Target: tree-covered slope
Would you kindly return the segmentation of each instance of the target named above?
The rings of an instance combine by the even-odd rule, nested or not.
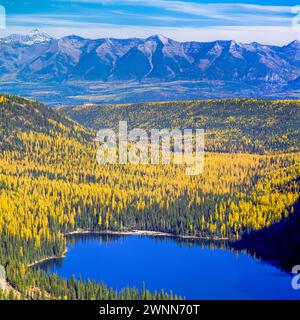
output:
[[[25,99],[14,95],[0,95],[0,143],[1,151],[8,149],[18,149],[22,148],[23,144],[18,135],[21,132],[34,132],[44,134],[54,138],[63,135],[76,140],[83,142],[91,138],[91,133],[80,125],[69,119],[59,114],[52,109],[42,104],[37,101]]]
[[[108,287],[104,284],[90,281],[83,283],[81,279],[64,280],[54,275],[47,275],[41,271],[34,270],[29,267],[31,263],[49,257],[60,257],[66,251],[66,241],[63,233],[82,227],[89,229],[97,229],[99,218],[96,207],[100,204],[100,198],[110,202],[106,191],[113,189],[105,186],[105,181],[111,173],[93,174],[97,167],[95,155],[95,146],[91,141],[93,134],[72,120],[60,115],[40,103],[15,96],[0,95],[1,114],[0,118],[1,136],[0,161],[0,265],[5,266],[7,278],[9,285],[4,292],[0,289],[0,299],[139,299],[178,299],[176,295],[165,293],[163,291],[150,293],[147,289],[126,288],[118,291]],[[91,194],[93,188],[96,193]]]
[[[206,150],[220,152],[239,152],[254,153],[291,152],[300,151],[300,101],[282,101],[247,99],[232,99],[228,100],[186,101],[171,102],[128,104],[122,105],[97,105],[79,106],[59,108],[60,112],[67,115],[87,127],[95,129],[110,128],[117,130],[119,121],[128,121],[129,127],[150,129],[155,128],[159,129],[166,128],[172,129],[179,128],[204,128],[206,133]]]
[[[270,155],[220,153],[206,153],[204,173],[194,176],[185,175],[185,166],[163,165],[99,165],[96,160],[96,144],[90,141],[94,135],[73,121],[38,103],[11,96],[1,96],[0,106],[3,113],[0,120],[6,142],[5,148],[1,147],[0,154],[0,264],[5,266],[9,280],[25,295],[29,285],[37,286],[56,297],[78,298],[87,297],[92,290],[98,298],[108,296],[107,288],[89,283],[82,293],[74,297],[74,288],[78,283],[66,282],[55,277],[34,273],[28,266],[35,261],[43,258],[62,255],[66,245],[65,234],[79,229],[95,231],[142,229],[167,232],[182,236],[236,240],[256,230],[267,228],[294,215],[294,204],[298,200],[300,193],[297,181],[300,175],[300,152]],[[129,291],[128,297],[138,296],[135,291]],[[182,115],[181,120],[189,124],[189,120]],[[112,115],[107,114],[107,121],[112,121]],[[147,116],[140,113],[140,118],[145,120]],[[111,296],[116,297],[117,293],[112,292]],[[10,137],[16,137],[16,141]]]

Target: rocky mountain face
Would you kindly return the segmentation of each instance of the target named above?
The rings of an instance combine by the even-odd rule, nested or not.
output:
[[[172,81],[181,80],[194,81],[240,81],[254,84],[261,82],[272,88],[298,85],[300,77],[300,41],[295,41],[284,47],[262,45],[258,43],[243,44],[232,41],[216,41],[208,43],[194,42],[178,42],[159,35],[153,36],[146,39],[99,39],[95,40],[85,39],[74,35],[56,39],[38,30],[34,30],[27,35],[13,35],[0,39],[0,79],[31,81],[62,81],[66,80],[121,81]]]

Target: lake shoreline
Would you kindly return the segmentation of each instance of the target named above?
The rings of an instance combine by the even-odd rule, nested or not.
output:
[[[68,252],[67,246],[64,251],[61,255],[56,255],[43,258],[39,260],[37,260],[27,265],[28,268],[30,268],[43,262],[50,260],[60,259],[66,257],[66,255]]]
[[[86,282],[88,278],[98,283],[104,283],[116,290],[128,287],[142,288],[142,282],[146,283],[150,292],[163,288],[185,297],[192,298],[207,298],[211,293],[211,284],[216,293],[213,297],[218,297],[225,293],[220,286],[218,281],[213,281],[218,265],[222,265],[225,275],[221,286],[232,289],[231,293],[238,297],[248,298],[254,294],[260,299],[262,290],[268,288],[268,299],[274,298],[273,285],[279,296],[285,294],[294,295],[290,284],[290,274],[276,266],[274,261],[266,261],[262,264],[260,258],[250,254],[245,250],[234,250],[224,242],[209,242],[193,240],[181,240],[172,236],[162,237],[166,233],[135,230],[118,232],[119,236],[113,231],[107,232],[103,230],[99,232],[79,229],[65,234],[68,250],[67,258],[47,261],[36,266],[34,270],[40,270],[50,275],[54,274],[69,281],[73,276]],[[236,286],[235,277],[230,276],[236,272],[244,279],[245,291],[241,292]],[[262,274],[264,279],[256,276]],[[135,236],[127,236],[129,232]],[[121,273],[119,266],[123,266]],[[203,288],[202,293],[198,288]]]
[[[66,236],[73,235],[88,234],[103,235],[123,235],[127,236],[136,235],[142,236],[159,237],[169,237],[185,239],[203,240],[212,241],[227,241],[231,240],[228,238],[210,237],[183,235],[178,234],[157,231],[143,230],[138,229],[126,230],[115,231],[109,230],[100,230],[96,231],[84,229],[77,229],[77,230],[65,233],[64,235]]]
[[[75,235],[89,235],[87,234],[94,235],[111,235],[138,236],[161,237],[166,237],[182,239],[198,240],[215,241],[229,241],[229,238],[215,238],[195,236],[183,235],[178,235],[170,233],[162,232],[158,231],[142,230],[136,229],[119,231],[105,230],[100,230],[96,231],[85,229],[79,228],[73,231],[64,233],[64,237]],[[48,260],[52,260],[64,258],[68,252],[67,246],[61,255],[59,255],[46,257],[35,261],[26,266],[30,268]]]

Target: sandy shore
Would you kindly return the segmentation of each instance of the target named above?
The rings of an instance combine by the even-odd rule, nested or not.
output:
[[[66,237],[67,235],[86,234],[117,235],[138,235],[156,237],[171,237],[175,238],[192,239],[204,240],[217,241],[227,241],[230,239],[226,238],[217,238],[205,237],[186,235],[180,235],[169,233],[156,231],[142,230],[137,229],[129,230],[118,231],[104,230],[97,231],[82,229],[78,229],[76,230],[71,232],[65,233]]]
[[[86,234],[87,234],[114,235],[136,235],[155,236],[174,236],[174,235],[166,233],[153,231],[136,230],[120,231],[103,230],[97,231],[81,229],[77,229],[77,230],[70,232],[64,234],[67,235]]]

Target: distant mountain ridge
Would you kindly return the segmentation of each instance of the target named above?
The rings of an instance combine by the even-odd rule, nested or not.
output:
[[[56,39],[36,29],[26,35],[13,35],[0,39],[0,80],[45,81],[81,80],[104,81],[174,81],[178,80],[225,81],[241,81],[254,84],[258,82],[273,88],[295,87],[300,81],[300,41],[295,41],[286,46],[270,46],[257,43],[244,44],[233,41],[194,42],[178,42],[160,35],[152,36],[146,39],[131,38],[127,39],[117,39],[107,38],[92,40],[73,35]]]

